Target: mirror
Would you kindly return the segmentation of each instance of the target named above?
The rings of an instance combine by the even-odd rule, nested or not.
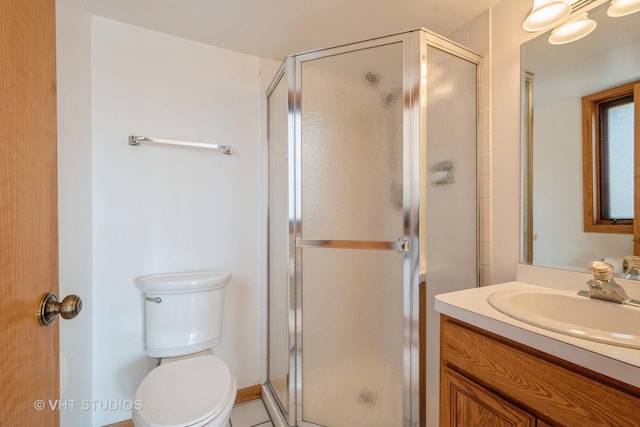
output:
[[[640,80],[640,13],[614,18],[607,16],[608,2],[589,12],[589,17],[598,23],[595,31],[582,39],[563,45],[550,45],[547,32],[522,45],[521,54],[523,106],[522,134],[523,138],[523,211],[521,239],[523,263],[587,272],[586,265],[592,260],[603,259],[613,264],[615,272],[622,273],[622,258],[633,253],[633,234],[601,233],[585,232],[583,228],[582,121],[581,97],[622,84]]]

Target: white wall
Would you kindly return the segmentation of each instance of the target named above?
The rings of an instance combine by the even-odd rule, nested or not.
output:
[[[242,388],[259,383],[261,374],[261,324],[262,224],[261,87],[259,58],[197,43],[105,19],[93,17],[93,215],[94,341],[94,398],[98,400],[133,399],[136,387],[156,362],[144,354],[142,296],[133,283],[137,276],[154,273],[218,269],[229,270],[233,275],[226,297],[223,342],[214,350],[228,365]],[[219,152],[148,146],[134,147],[127,145],[127,136],[132,134],[233,145],[234,155],[226,156]],[[102,425],[132,417],[129,411],[97,411],[93,425]]]
[[[91,17],[85,0],[56,0],[57,38],[58,136],[59,260],[59,298],[72,294],[78,294],[83,300],[83,309],[76,319],[70,321],[60,319],[61,373],[61,400],[69,402],[92,399],[92,324],[93,320],[92,299],[92,248],[91,157],[92,153],[91,140],[92,125],[91,106]],[[83,427],[92,425],[92,413],[67,404],[65,409],[60,411],[61,427]]]
[[[491,9],[491,125],[491,211],[492,283],[499,283],[514,280],[516,276],[516,267],[519,261],[520,245],[519,223],[520,201],[520,79],[520,45],[537,35],[525,32],[522,28],[522,23],[531,7],[531,2],[520,0],[503,0]]]
[[[534,110],[534,122],[535,147],[534,154],[534,198],[533,211],[535,239],[533,264],[570,269],[585,268],[590,261],[607,257],[620,259],[620,266],[623,257],[633,252],[633,240],[630,235],[609,233],[587,233],[583,231],[582,127],[581,99],[577,98]]]

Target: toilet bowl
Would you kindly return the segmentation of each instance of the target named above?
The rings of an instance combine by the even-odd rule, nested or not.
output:
[[[228,421],[236,396],[236,382],[226,366],[220,359],[212,355],[205,355],[161,364],[150,372],[141,383],[136,393],[136,402],[140,402],[133,412],[134,425],[138,427],[158,427],[163,426],[198,427],[202,426],[215,427],[225,427],[229,425]]]
[[[145,324],[147,353],[151,356],[160,358],[160,364],[143,379],[136,392],[136,404],[132,411],[133,424],[137,427],[228,427],[231,412],[236,396],[236,381],[226,364],[208,349],[219,343],[221,338],[224,288],[230,279],[230,273],[215,271],[210,272],[167,274],[140,277],[136,280],[138,287],[144,292],[146,320]]]

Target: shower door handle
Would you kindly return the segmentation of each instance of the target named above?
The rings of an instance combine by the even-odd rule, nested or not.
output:
[[[396,241],[377,241],[355,240],[334,240],[312,239],[308,239],[296,238],[296,247],[303,248],[322,248],[345,249],[357,249],[380,250],[394,250],[400,253],[407,252],[409,251],[409,244],[408,240],[404,238],[400,238]]]

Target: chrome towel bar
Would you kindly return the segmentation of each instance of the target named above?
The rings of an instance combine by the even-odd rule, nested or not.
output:
[[[233,147],[226,145],[220,145],[205,143],[172,140],[155,138],[151,137],[130,135],[128,139],[129,145],[138,146],[142,144],[163,144],[208,149],[221,150],[226,155],[231,155],[233,152]]]

